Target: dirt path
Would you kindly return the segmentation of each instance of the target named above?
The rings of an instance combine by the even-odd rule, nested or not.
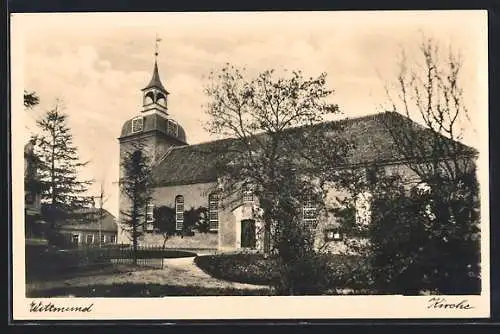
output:
[[[172,284],[187,286],[225,287],[247,289],[259,289],[266,288],[266,286],[232,282],[215,278],[206,273],[197,266],[194,261],[194,257],[188,258],[172,258],[164,260],[165,267],[170,270],[169,283]]]
[[[95,284],[109,285],[123,283],[134,283],[157,284],[181,286],[195,286],[209,288],[259,289],[266,288],[266,286],[255,285],[240,283],[226,281],[214,278],[201,270],[194,262],[194,257],[189,257],[185,258],[174,258],[164,259],[164,269],[155,269],[141,270],[104,275],[96,275],[84,277],[77,277],[58,281],[42,282],[31,284],[27,284],[27,291],[52,289],[62,287],[68,287],[87,286]]]

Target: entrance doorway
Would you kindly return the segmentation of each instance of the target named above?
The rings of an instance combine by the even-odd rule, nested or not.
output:
[[[250,219],[246,219],[241,221],[241,247],[244,248],[252,248],[252,249],[256,247],[256,239],[255,224],[255,220]]]

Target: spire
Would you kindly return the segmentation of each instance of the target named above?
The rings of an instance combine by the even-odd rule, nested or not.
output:
[[[168,94],[168,92],[165,88],[161,82],[158,69],[158,63],[157,65],[158,60],[159,50],[159,42],[162,40],[157,35],[156,40],[155,47],[155,51],[154,56],[155,54],[155,60],[152,78],[151,79],[148,85],[144,88],[142,89],[145,90],[151,88],[157,88],[163,91]]]
[[[155,87],[166,92],[167,92],[160,79],[159,74],[158,68],[157,61],[155,60],[152,78],[151,79],[148,85],[144,88],[142,89],[144,90]]]

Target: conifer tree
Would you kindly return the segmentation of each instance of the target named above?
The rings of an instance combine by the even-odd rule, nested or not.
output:
[[[80,180],[78,174],[80,169],[86,166],[89,162],[80,162],[77,148],[74,144],[70,128],[67,123],[68,117],[62,110],[61,105],[58,101],[52,109],[48,110],[42,118],[36,121],[40,132],[33,139],[35,143],[35,153],[39,160],[39,169],[42,194],[42,202],[44,209],[44,215],[54,229],[56,221],[78,216],[83,213],[81,209],[88,204],[88,198],[83,195],[91,184],[93,180]]]
[[[152,200],[152,192],[153,180],[152,175],[151,160],[142,143],[140,142],[133,142],[129,150],[125,152],[121,165],[122,169],[122,176],[119,181],[121,191],[128,202],[127,209],[121,210],[121,215],[120,224],[123,230],[128,233],[133,246],[134,262],[136,261],[139,238],[144,234],[146,219],[147,206]]]
[[[24,105],[25,109],[31,109],[35,106],[39,104],[39,98],[36,92],[29,92],[25,90],[24,93]]]

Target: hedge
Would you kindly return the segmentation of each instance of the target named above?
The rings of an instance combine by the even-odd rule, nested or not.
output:
[[[195,258],[195,263],[204,271],[208,274],[217,278],[236,282],[261,285],[272,285],[278,283],[280,279],[280,266],[278,260],[273,257],[264,258],[263,254],[224,254],[220,255],[215,255],[199,256]],[[367,267],[367,263],[361,257],[344,255],[325,254],[319,256],[327,263],[327,268],[325,273],[328,277],[330,287],[335,288],[341,288],[364,289],[368,288]]]

